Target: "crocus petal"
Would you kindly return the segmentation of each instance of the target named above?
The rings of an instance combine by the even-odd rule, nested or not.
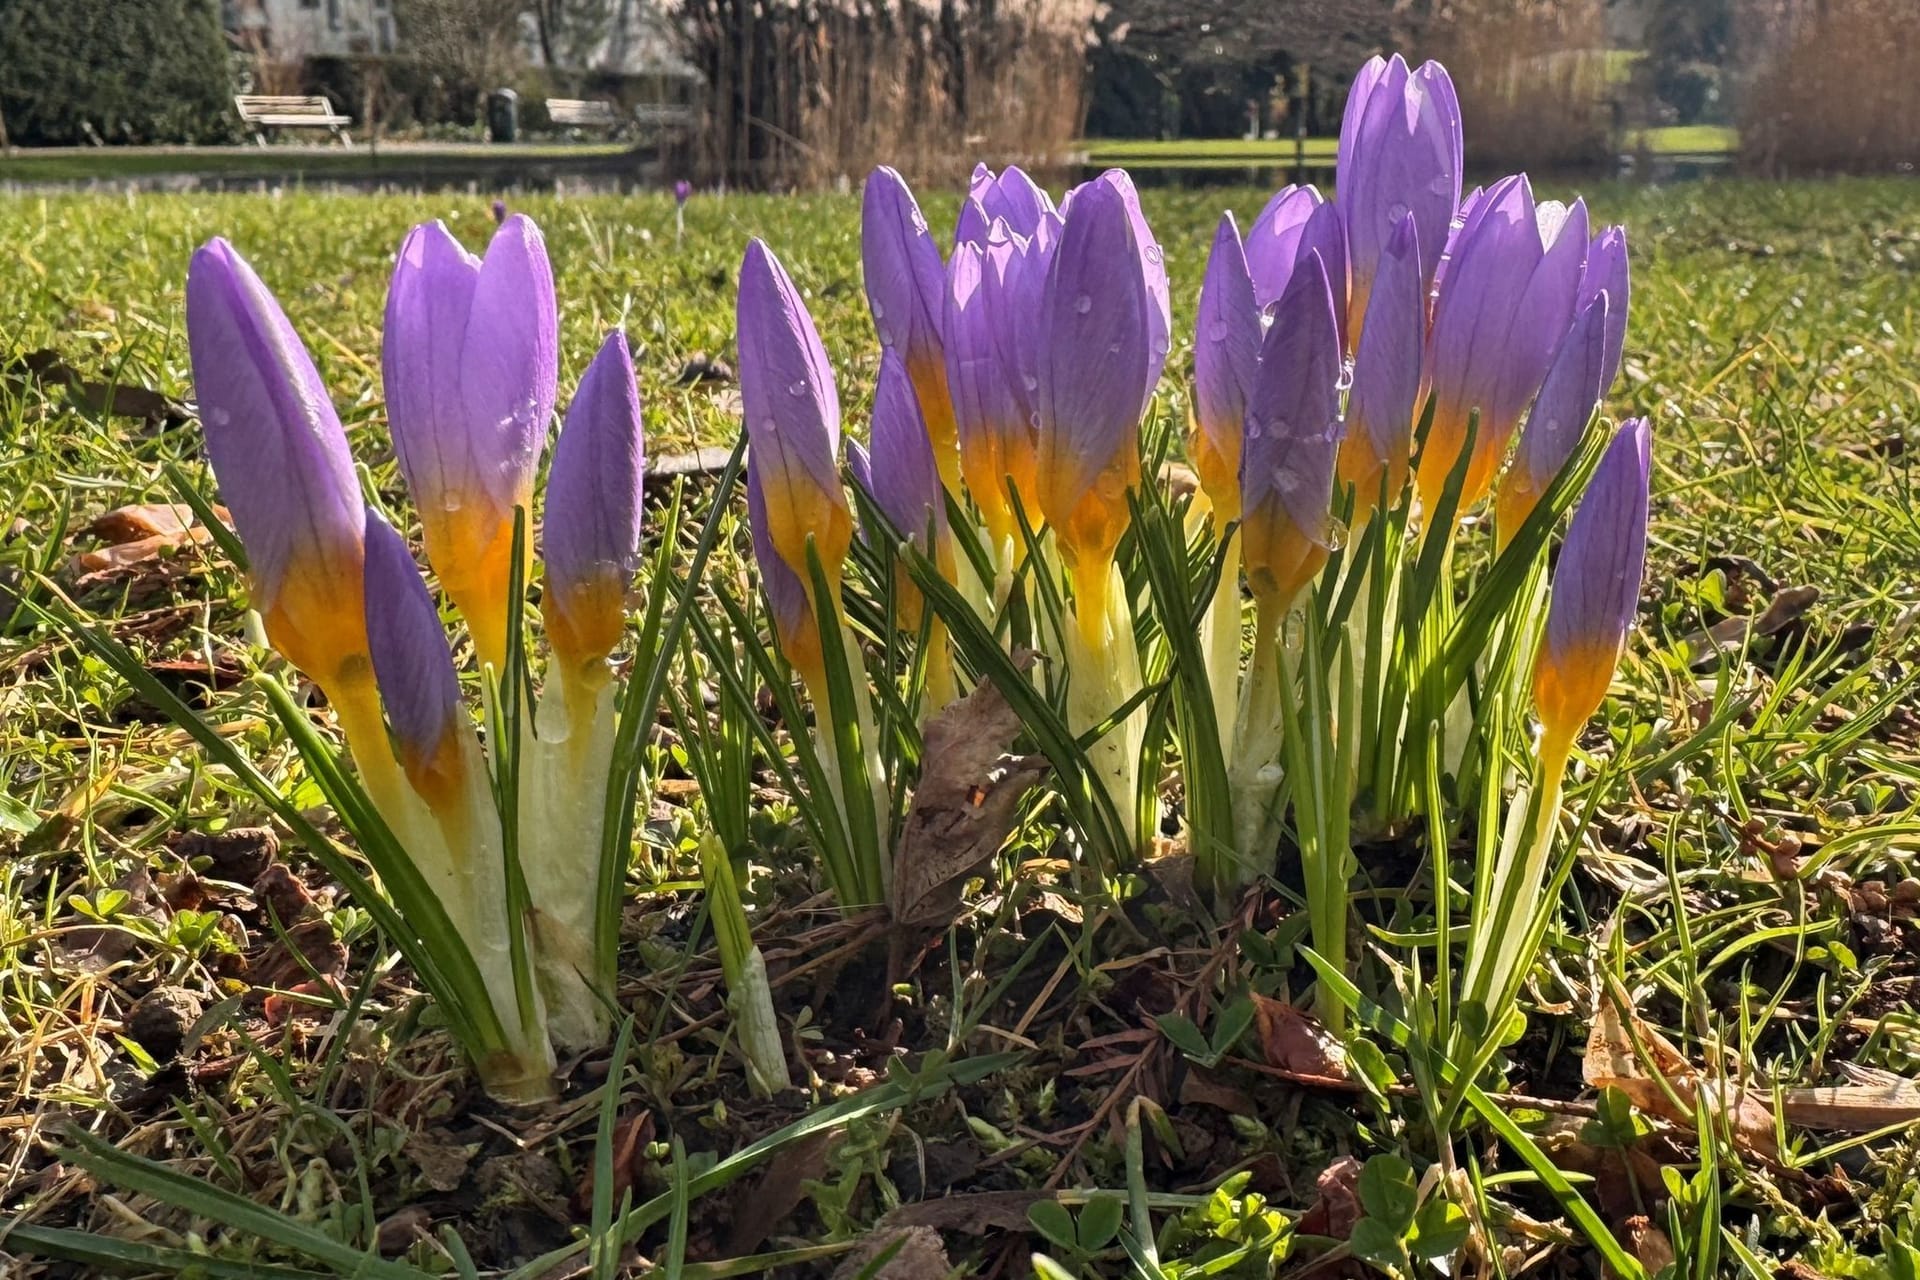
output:
[[[1170,287],[1162,251],[1146,220],[1132,179],[1123,169],[1109,169],[1094,181],[1116,192],[1124,205],[1132,232],[1132,244],[1138,258],[1149,301],[1146,313],[1149,329],[1147,389],[1140,409],[1144,416],[1153,388],[1157,385],[1170,349],[1171,330]]]
[[[982,205],[987,221],[1004,220],[1015,233],[1024,237],[1033,235],[1043,214],[1053,212],[1054,206],[1050,197],[1030,176],[1017,166],[1009,166],[997,176],[984,165],[977,165],[970,183],[969,198]]]
[[[1352,271],[1351,315],[1356,329],[1367,307],[1381,255],[1401,217],[1412,216],[1428,259],[1424,267],[1430,278],[1438,259],[1432,250],[1442,245],[1461,193],[1462,131],[1457,96],[1445,68],[1433,61],[1412,72],[1398,54],[1388,61],[1376,58],[1362,72],[1348,98],[1336,171],[1336,198],[1346,230]]]
[[[1331,547],[1329,528],[1333,477],[1342,431],[1339,382],[1343,363],[1335,304],[1323,261],[1313,252],[1301,262],[1273,312],[1248,406],[1241,465],[1243,554],[1250,587],[1261,601],[1286,605],[1324,564]]]
[[[1215,509],[1217,522],[1224,525],[1238,519],[1240,455],[1248,395],[1258,367],[1262,335],[1260,314],[1240,237],[1231,213],[1222,217],[1211,249],[1199,299],[1194,351],[1196,429],[1191,453],[1202,488]]]
[[[955,239],[956,249],[965,245],[970,245],[984,251],[992,225],[992,220],[978,199],[970,197],[963,202],[957,219]]]
[[[1021,491],[1023,502],[1034,501],[1034,442],[1028,412],[1014,386],[1019,376],[1003,358],[999,330],[1008,323],[1007,271],[1018,265],[1018,250],[1010,239],[1001,239],[983,251],[966,242],[957,246],[950,265],[944,328],[948,381],[955,410],[962,474],[996,544],[1017,532],[1008,495],[1008,483]]]
[[[1361,524],[1379,499],[1383,471],[1389,503],[1396,499],[1405,484],[1419,392],[1425,321],[1424,276],[1416,223],[1410,213],[1403,215],[1379,257],[1367,314],[1373,317],[1359,337],[1348,409],[1348,430],[1339,455],[1339,482],[1354,489],[1354,523]]]
[[[1603,399],[1616,380],[1621,363],[1629,318],[1630,296],[1630,269],[1625,230],[1617,225],[1603,229],[1590,248],[1576,306],[1582,311],[1594,297],[1604,293],[1608,299],[1608,316],[1605,360],[1601,386]]]
[[[1649,503],[1650,429],[1646,419],[1631,419],[1620,427],[1573,516],[1555,569],[1546,625],[1534,675],[1534,694],[1548,743],[1564,747],[1600,706],[1635,618],[1643,576]]]
[[[364,506],[343,430],[313,362],[267,287],[225,240],[215,238],[193,254],[186,284],[186,319],[195,390],[210,461],[250,560],[255,601],[276,649],[337,697],[344,681],[365,678],[367,642],[361,606]]]
[[[1126,199],[1116,185],[1097,181],[1078,188],[1050,266],[1039,311],[1043,321],[1035,395],[1039,441],[1038,502],[1077,572],[1103,574],[1128,520],[1125,493],[1139,479],[1138,426],[1156,368],[1152,351],[1154,301],[1141,262]]]
[[[1271,306],[1285,290],[1301,252],[1301,240],[1309,220],[1325,202],[1320,192],[1310,185],[1288,186],[1273,196],[1252,224],[1245,238],[1245,253],[1258,304],[1263,309]]]
[[[914,384],[946,485],[958,491],[957,445],[940,332],[946,275],[940,252],[909,187],[895,170],[882,165],[869,176],[863,196],[861,248],[866,292],[881,345],[901,352]]]
[[[625,625],[625,595],[639,564],[643,462],[642,409],[629,348],[624,333],[612,332],[584,374],[567,413],[548,475],[542,551],[548,590],[543,614],[554,653],[577,670],[605,659],[619,641]]]
[[[749,441],[749,470],[756,479],[766,520],[756,524],[756,536],[765,533],[771,547],[803,585],[810,583],[806,545],[811,536],[829,580],[836,585],[852,534],[852,520],[835,461],[839,449],[840,409],[831,368],[811,317],[793,284],[773,253],[757,238],[750,242],[742,264],[737,306],[740,391]]]
[[[938,539],[945,537],[946,509],[940,479],[910,378],[897,352],[883,352],[873,406],[869,491],[900,535],[927,548],[930,525]]]
[[[1609,295],[1601,293],[1578,315],[1560,343],[1520,437],[1513,461],[1502,477],[1496,500],[1496,524],[1502,544],[1516,532],[1574,451],[1600,401],[1610,319]]]
[[[1557,342],[1570,323],[1586,249],[1584,206],[1536,208],[1526,177],[1516,175],[1487,190],[1461,229],[1435,308],[1424,373],[1433,395],[1433,422],[1417,467],[1422,504],[1433,512],[1457,461],[1475,412],[1479,422],[1459,509],[1462,513],[1484,496],[1521,416],[1540,383]]]
[[[430,594],[404,538],[375,514],[366,518],[365,619],[373,667],[402,766],[415,789],[437,813],[447,811],[463,784],[459,737],[466,715],[446,633]]]
[[[790,663],[803,672],[819,671],[823,662],[818,634],[807,585],[775,548],[769,532],[768,508],[757,471],[749,465],[747,477],[749,519],[753,548],[762,590],[766,596],[777,640]]]
[[[1464,196],[1459,207],[1449,223],[1447,234],[1439,259],[1433,266],[1429,297],[1430,302],[1439,292],[1458,246],[1460,234],[1485,197],[1485,189],[1477,187]]]
[[[437,222],[416,227],[401,246],[388,299],[383,347],[383,380],[397,456],[422,520],[428,555],[447,591],[473,628],[483,661],[502,661],[514,507],[530,505],[532,484],[556,398],[558,333],[553,283],[543,241],[532,221],[516,213],[498,227],[483,260],[474,258]]]

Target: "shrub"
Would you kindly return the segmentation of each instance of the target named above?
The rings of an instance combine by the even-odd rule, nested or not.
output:
[[[7,73],[0,81],[0,107],[15,142],[26,145],[73,145],[96,141],[116,143],[204,143],[234,140],[238,128],[229,97],[232,90],[231,66],[213,0],[0,0],[0,65]]]
[[[1819,172],[1883,170],[1920,162],[1920,10],[1908,0],[1831,0],[1818,8],[1795,0],[1749,0],[1741,29],[1751,34],[1747,53],[1752,72],[1740,102],[1742,160],[1750,167],[1769,172]]]
[[[1429,53],[1454,69],[1463,116],[1474,124],[1467,141],[1469,163],[1480,168],[1512,169],[1588,165],[1603,162],[1611,149],[1604,0],[1472,0],[1455,6],[1428,29]]]

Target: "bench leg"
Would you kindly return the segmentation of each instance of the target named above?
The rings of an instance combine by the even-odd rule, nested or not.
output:
[[[267,144],[265,134],[263,130],[256,129],[254,132],[254,141],[257,146],[264,148]]]

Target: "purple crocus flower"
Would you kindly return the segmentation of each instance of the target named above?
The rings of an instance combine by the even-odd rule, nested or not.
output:
[[[1564,752],[1603,700],[1636,614],[1644,567],[1649,506],[1650,428],[1646,418],[1635,418],[1621,425],[1573,516],[1554,572],[1548,616],[1534,672],[1534,694],[1543,729],[1543,756]]]
[[[1401,218],[1411,216],[1427,255],[1422,293],[1429,284],[1461,193],[1463,135],[1458,99],[1447,71],[1433,60],[1413,71],[1398,53],[1390,59],[1373,58],[1361,69],[1348,96],[1339,144],[1335,197],[1345,229],[1351,266],[1350,330],[1358,334],[1372,292],[1379,261]]]
[[[896,171],[883,165],[869,175],[863,196],[861,248],[866,292],[881,345],[900,352],[919,398],[943,481],[951,491],[959,492],[957,444],[942,344],[941,324],[946,283],[941,255],[909,187]]]
[[[644,447],[641,402],[630,352],[624,333],[611,332],[581,379],[554,450],[547,483],[542,547],[547,589],[542,613],[554,655],[573,670],[604,677],[605,661],[625,631],[625,594],[638,568]]]
[[[1046,191],[1018,166],[1009,166],[997,175],[984,164],[976,164],[969,184],[968,205],[978,205],[979,218],[969,218],[964,208],[956,242],[968,242],[983,245],[986,232],[995,220],[1004,221],[1014,234],[1029,238],[1035,234],[1042,215],[1054,212],[1054,203]]]
[[[1496,495],[1496,531],[1502,547],[1513,536],[1571,456],[1602,398],[1611,305],[1609,295],[1602,291],[1586,305],[1562,339],[1520,436],[1514,457],[1501,478]]]
[[[1257,373],[1262,339],[1261,316],[1239,233],[1231,213],[1223,215],[1214,239],[1200,293],[1194,343],[1195,427],[1190,453],[1203,490],[1214,509],[1216,524],[1221,527],[1240,518],[1239,472],[1248,395]]]
[[[685,179],[678,179],[673,186],[673,194],[677,205],[684,206],[688,201],[693,191],[691,183]]]
[[[749,242],[741,269],[736,311],[740,389],[749,443],[748,466],[756,552],[784,650],[805,676],[821,675],[821,653],[813,615],[822,607],[837,611],[839,579],[852,536],[852,517],[837,471],[841,418],[832,369],[813,322],[797,289],[771,250],[757,238]],[[810,538],[835,598],[824,602],[813,599],[807,549]],[[787,580],[799,584],[805,617],[798,613]]]
[[[949,265],[947,295],[943,323],[948,380],[955,414],[962,475],[996,546],[1013,541],[1017,531],[1008,485],[1030,506],[1035,496],[1035,441],[1028,410],[1018,388],[1019,371],[1008,362],[1000,331],[1015,324],[1009,274],[1023,268],[1026,247],[999,222],[983,248],[966,241],[957,245]]]
[[[447,638],[436,607],[404,538],[375,513],[366,517],[365,622],[373,667],[400,762],[415,790],[438,815],[452,813],[462,797],[467,775],[462,748],[464,735],[471,732]]]
[[[1118,184],[1098,180],[1075,190],[1059,243],[1052,256],[1039,309],[1041,324],[1034,396],[1038,442],[1037,499],[1084,591],[1105,583],[1107,568],[1129,519],[1126,494],[1139,480],[1138,424],[1163,358],[1153,351],[1158,311],[1126,195]]]
[[[1353,526],[1363,527],[1380,498],[1383,476],[1389,505],[1397,499],[1405,485],[1419,394],[1426,309],[1418,225],[1411,214],[1403,214],[1377,260],[1370,307],[1374,320],[1361,330],[1354,366],[1352,391],[1348,406],[1348,429],[1339,454],[1338,483],[1354,490]]]
[[[1343,350],[1346,342],[1345,313],[1349,277],[1348,254],[1340,211],[1311,186],[1293,186],[1274,195],[1247,234],[1245,250],[1257,304],[1263,311],[1274,305],[1287,288],[1296,266],[1315,252],[1321,257],[1340,313]]]
[[[445,590],[468,621],[482,662],[504,663],[514,508],[532,509],[532,486],[557,396],[558,330],[553,281],[541,233],[531,220],[515,213],[496,230],[484,259],[474,258],[439,221],[414,227],[401,246],[387,301],[382,377],[396,453],[422,522],[427,554]]]
[[[1149,297],[1147,316],[1149,326],[1147,399],[1157,384],[1170,350],[1171,331],[1170,288],[1162,251],[1146,220],[1132,179],[1123,169],[1108,170],[1075,191],[1082,191],[1101,186],[1118,194],[1126,210],[1132,233],[1132,244]],[[1141,413],[1145,413],[1148,401],[1143,399]],[[1062,212],[1072,217],[1064,205]]]
[[[215,237],[193,254],[185,286],[186,320],[193,379],[209,459],[248,555],[254,603],[276,648],[339,702],[349,696],[349,685],[366,686],[367,641],[361,604],[365,506],[341,424],[312,360],[272,294],[228,241]]]
[[[944,493],[913,386],[897,352],[883,351],[872,411],[870,451],[848,452],[857,459],[855,477],[900,535],[929,555],[949,578],[954,568]],[[922,598],[902,564],[898,566],[897,584],[898,622],[903,628],[917,632],[921,624]]]
[[[1333,477],[1342,434],[1339,382],[1343,364],[1336,306],[1324,264],[1317,253],[1309,253],[1293,272],[1286,291],[1274,306],[1248,404],[1241,467],[1243,555],[1249,586],[1262,607],[1286,607],[1324,565],[1332,547],[1329,528]]]
[[[1480,420],[1458,510],[1471,508],[1487,491],[1526,406],[1537,391],[1561,336],[1570,324],[1589,245],[1585,204],[1536,206],[1529,182],[1520,174],[1490,188],[1461,230],[1436,307],[1426,352],[1425,378],[1434,399],[1433,422],[1418,463],[1417,478],[1424,509],[1433,513],[1464,445],[1473,413]]]
[[[1630,297],[1630,271],[1628,249],[1624,227],[1612,226],[1603,230],[1590,247],[1576,306],[1582,310],[1595,297],[1604,292],[1609,302],[1605,355],[1601,385],[1603,399],[1616,381],[1621,364],[1629,317]]]
[[[491,211],[497,226],[503,224],[508,216],[508,207],[504,200],[496,199],[491,203]]]

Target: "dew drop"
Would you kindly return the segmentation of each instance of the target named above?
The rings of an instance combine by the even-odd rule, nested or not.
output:
[[[1230,324],[1224,319],[1215,319],[1210,328],[1209,335],[1210,342],[1219,343],[1225,342],[1228,338],[1230,333]]]
[[[225,427],[231,422],[231,414],[226,408],[213,407],[208,410],[208,417],[212,424],[218,427]]]
[[[1163,252],[1158,244],[1151,244],[1146,247],[1144,255],[1145,259],[1149,264],[1158,265],[1163,262]]]
[[[871,313],[876,324],[884,319],[885,313],[884,307],[881,301],[875,299],[870,302],[870,307]]]
[[[1406,202],[1397,200],[1389,206],[1387,213],[1387,224],[1389,228],[1396,226],[1409,211],[1409,207]]]
[[[1263,427],[1259,420],[1250,418],[1245,422],[1244,435],[1247,440],[1257,440],[1261,438],[1263,433]]]
[[[1290,469],[1283,469],[1275,470],[1273,477],[1273,483],[1276,490],[1283,495],[1292,495],[1301,487],[1301,479],[1297,473]]]
[[[1075,303],[1075,310],[1077,314],[1084,315],[1090,313],[1094,302],[1089,294],[1080,294]]]
[[[1035,375],[1028,373],[1022,373],[1022,383],[1026,391],[1030,393],[1038,391],[1039,381]]]
[[[789,394],[797,398],[807,396],[809,389],[808,382],[802,379],[791,383],[788,387]]]

